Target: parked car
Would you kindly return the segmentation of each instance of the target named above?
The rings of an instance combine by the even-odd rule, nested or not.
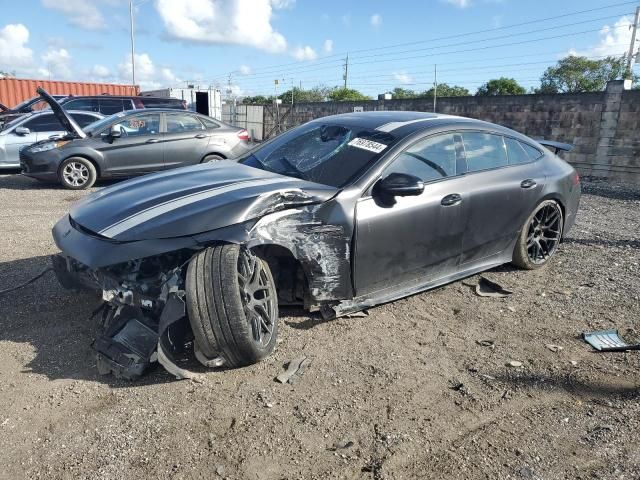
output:
[[[156,348],[159,361],[175,375],[185,375],[172,362],[166,338],[176,338],[171,328],[190,326],[195,338],[196,356],[205,366],[241,366],[256,362],[273,352],[278,330],[278,303],[300,304],[329,318],[354,312],[438,286],[508,262],[525,269],[537,269],[547,264],[557,251],[562,238],[574,224],[580,197],[580,182],[576,170],[538,142],[507,128],[473,119],[417,112],[366,112],[324,117],[287,131],[248,153],[240,161],[184,168],[127,181],[87,196],[56,224],[52,234],[62,254],[53,261],[60,282],[67,287],[90,286],[102,291],[111,326],[97,342],[101,368],[132,378],[144,370]],[[136,352],[126,345],[138,345]]]
[[[39,95],[28,99],[20,103],[12,108],[4,107],[4,110],[0,112],[0,127],[4,124],[9,122],[16,118],[28,113],[35,112],[40,110],[49,108],[48,103],[43,100]],[[51,95],[58,101],[64,99],[67,95]]]
[[[0,127],[0,169],[7,168],[20,168],[19,150],[39,141],[49,141],[50,137],[65,135],[67,132],[52,110],[41,110],[34,113],[27,113]],[[67,113],[72,117],[81,129],[96,121],[105,118],[101,114],[93,112],[71,111]]]
[[[160,108],[169,109],[186,110],[187,106],[186,102],[180,99],[137,96],[123,96],[101,95],[99,96],[70,96],[65,98],[59,102],[66,110],[82,110],[98,112],[104,115],[110,115],[125,111],[148,108]]]
[[[38,91],[48,102],[68,133],[62,141],[43,141],[21,150],[20,159],[23,174],[42,180],[60,182],[66,189],[88,189],[99,178],[131,176],[188,165],[210,162],[242,155],[251,148],[247,131],[195,113],[170,109],[149,109],[121,112],[94,123],[83,130],[66,112],[64,108],[43,90]]]

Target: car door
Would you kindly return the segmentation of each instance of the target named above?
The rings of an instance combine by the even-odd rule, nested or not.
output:
[[[464,165],[460,163],[459,151],[461,147],[459,135],[452,133],[445,133],[424,138],[411,145],[395,158],[382,174],[381,179],[393,173],[403,173],[417,176],[425,182],[424,191],[419,196],[395,197],[391,203],[377,197],[375,187],[357,202],[356,211],[355,269],[355,280],[357,295],[364,295],[408,282],[427,283],[447,276],[457,271],[467,216],[468,199],[464,187]]]
[[[533,207],[538,194],[545,181],[544,174],[530,158],[520,152],[520,161],[516,157],[516,149],[523,150],[518,144],[514,145],[498,133],[478,132],[463,132],[462,136],[467,166],[467,176],[470,199],[468,225],[464,236],[462,259],[463,265],[506,254],[517,234]],[[527,158],[529,163],[522,162],[522,158]]]
[[[103,171],[111,175],[127,175],[162,170],[164,167],[162,135],[160,131],[161,116],[159,112],[135,114],[119,117],[117,121],[103,131],[100,136],[100,143],[96,148],[103,154],[106,167]],[[121,132],[121,137],[113,138],[110,134],[110,130],[113,126]]]
[[[166,131],[163,136],[164,138],[164,158],[165,168],[171,168],[183,165],[198,164],[203,158],[210,140],[210,133],[196,115],[185,113],[165,113],[166,123]]]

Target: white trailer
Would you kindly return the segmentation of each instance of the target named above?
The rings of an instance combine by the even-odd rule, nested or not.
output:
[[[141,92],[139,95],[169,98],[174,98],[186,101],[188,109],[211,117],[222,121],[222,107],[221,94],[220,90],[210,87],[204,89],[197,87],[192,88],[168,88],[150,91]]]

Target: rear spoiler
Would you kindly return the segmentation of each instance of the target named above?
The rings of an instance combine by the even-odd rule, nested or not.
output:
[[[565,143],[558,142],[546,140],[537,140],[540,144],[548,148],[553,151],[553,153],[557,154],[562,151],[567,152],[573,149],[573,145]]]

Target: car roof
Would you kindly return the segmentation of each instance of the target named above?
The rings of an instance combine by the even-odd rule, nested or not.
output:
[[[370,111],[368,112],[358,112],[334,115],[313,120],[315,122],[333,122],[344,125],[370,129],[390,133],[399,138],[405,137],[417,132],[436,129],[443,127],[454,127],[477,128],[483,130],[490,130],[531,140],[523,135],[508,128],[488,122],[471,118],[436,113],[408,111]]]
[[[170,97],[157,97],[134,95],[115,95],[105,94],[103,95],[70,95],[65,97],[64,100],[79,99],[146,99],[168,101],[182,102],[182,100]]]

